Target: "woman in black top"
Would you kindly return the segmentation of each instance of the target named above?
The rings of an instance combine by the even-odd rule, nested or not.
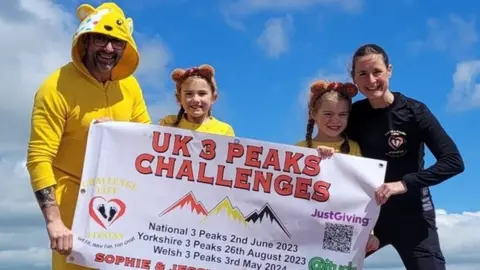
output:
[[[366,99],[353,103],[347,131],[348,136],[359,144],[363,156],[388,161],[385,182],[376,192],[376,199],[382,206],[379,219],[374,229],[374,233],[380,239],[380,247],[391,244],[398,252],[407,270],[446,270],[444,257],[441,250],[436,226],[434,206],[429,188],[463,172],[465,165],[455,144],[425,104],[397,92],[390,92],[389,87],[389,79],[392,73],[392,67],[384,50],[376,44],[368,44],[359,48],[353,56],[351,76]],[[428,147],[437,160],[430,168],[424,169],[424,144]]]

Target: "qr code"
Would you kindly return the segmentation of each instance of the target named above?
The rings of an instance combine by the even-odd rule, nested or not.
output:
[[[332,223],[326,222],[326,224],[323,242],[323,250],[329,250],[337,252],[347,253],[351,253],[352,240],[354,229],[354,225],[348,225]]]

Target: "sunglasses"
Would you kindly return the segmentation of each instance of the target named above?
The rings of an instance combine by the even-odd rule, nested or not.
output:
[[[103,47],[107,45],[110,42],[113,48],[113,49],[120,50],[125,48],[126,46],[126,42],[115,38],[104,35],[93,35],[93,44],[99,47]]]

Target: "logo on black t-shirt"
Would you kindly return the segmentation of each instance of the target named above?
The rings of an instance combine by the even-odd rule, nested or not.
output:
[[[406,144],[407,142],[406,137],[407,137],[405,132],[397,130],[391,130],[384,135],[387,137],[389,148],[386,154],[387,156],[394,157],[400,157],[405,155],[407,151]]]

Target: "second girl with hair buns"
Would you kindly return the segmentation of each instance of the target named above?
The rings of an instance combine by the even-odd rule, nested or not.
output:
[[[329,82],[322,80],[313,82],[310,88],[310,95],[308,103],[308,110],[309,114],[306,133],[305,140],[299,142],[295,145],[310,148],[317,148],[322,157],[326,157],[330,156],[335,152],[339,152],[352,155],[361,156],[360,148],[358,144],[348,138],[345,132],[347,125],[353,97],[359,92],[357,86],[351,83]],[[366,252],[370,252],[379,248],[379,240],[371,231],[366,247]],[[318,131],[315,137],[313,137],[313,132],[316,125]]]
[[[175,85],[175,95],[177,103],[181,106],[177,115],[169,115],[165,117],[160,121],[160,125],[176,127],[202,132],[228,136],[235,136],[233,128],[228,124],[217,119],[212,114],[212,107],[218,96],[218,90],[215,78],[215,69],[210,65],[204,64],[197,67],[186,69],[177,68],[172,71],[171,77]]]
[[[344,131],[347,126],[348,118],[353,97],[358,93],[357,87],[351,83],[329,82],[322,80],[318,80],[313,82],[310,88],[310,95],[308,103],[308,110],[309,116],[305,138],[305,140],[297,143],[298,146],[305,146],[310,148],[325,147],[329,147],[343,153],[361,156],[360,149],[357,143],[348,139]],[[315,137],[313,137],[313,132],[316,125],[318,131]]]

